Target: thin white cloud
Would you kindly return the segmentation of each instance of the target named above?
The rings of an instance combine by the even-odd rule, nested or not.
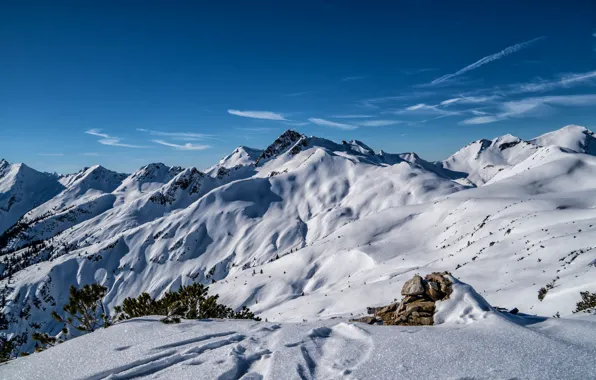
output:
[[[253,132],[267,132],[277,130],[277,128],[268,128],[264,127],[262,128],[236,128],[237,130],[241,130]]]
[[[349,76],[341,79],[340,82],[347,82],[351,81],[362,80],[368,78],[365,76]]]
[[[232,115],[243,117],[259,119],[270,120],[282,121],[286,121],[285,117],[281,114],[268,111],[243,111],[230,109],[226,111]]]
[[[476,69],[484,65],[507,56],[518,51],[528,47],[532,44],[536,42],[545,38],[545,35],[531,40],[513,45],[506,48],[497,53],[487,56],[465,67],[454,73],[445,75],[436,79],[431,82],[432,85],[438,84],[445,81],[469,71]]]
[[[446,110],[441,108],[437,105],[431,105],[423,103],[419,103],[402,109],[391,111],[387,111],[386,113],[398,115],[440,115],[444,117],[449,116],[458,115],[462,113],[459,111],[454,111]]]
[[[142,146],[130,144],[121,143],[122,138],[111,136],[105,133],[101,133],[101,129],[89,129],[84,133],[102,138],[98,140],[99,143],[104,145],[121,147],[132,148],[146,148],[146,146]]]
[[[458,97],[445,100],[439,103],[439,106],[448,106],[455,103],[462,104],[469,104],[484,103],[491,102],[501,97],[495,95],[491,96],[464,96],[462,95]]]
[[[83,153],[84,156],[101,156],[98,153],[94,152],[86,152],[88,153]]]
[[[84,132],[87,134],[92,135],[104,138],[110,138],[109,134],[101,133],[101,129],[90,129]]]
[[[358,106],[368,109],[379,109],[381,104],[402,101],[406,100],[419,99],[436,95],[435,91],[432,92],[428,91],[417,91],[404,95],[387,96],[365,99],[358,102]]]
[[[121,139],[119,138],[105,138],[107,139],[102,139],[98,140],[99,143],[104,145],[121,147],[134,148],[146,148],[146,146],[143,146],[130,144],[120,143]]]
[[[551,91],[560,88],[566,88],[579,85],[588,84],[596,84],[596,71],[589,71],[591,72],[566,74],[560,75],[559,79],[553,80],[543,81],[514,85],[513,86],[512,93],[518,93],[541,92]]]
[[[190,143],[188,143],[181,145],[167,142],[163,140],[152,140],[152,142],[177,149],[180,150],[203,150],[211,148],[211,146],[207,145],[198,145]]]
[[[457,102],[458,102],[462,99],[460,98],[452,98],[441,102],[440,105],[444,106],[447,105]]]
[[[150,135],[168,137],[172,139],[178,140],[189,141],[198,141],[213,138],[213,136],[205,134],[189,132],[166,132],[153,130],[149,130],[141,128],[136,128],[137,131],[149,133]]]
[[[39,153],[36,155],[40,156],[53,157],[57,157],[64,156],[64,154],[62,153]]]
[[[359,127],[355,125],[339,123],[318,118],[309,118],[308,120],[312,123],[317,125],[330,127],[337,128],[345,130],[353,130],[358,128]]]
[[[307,125],[310,123],[308,122],[301,122],[291,121],[287,121],[289,122],[285,122],[285,124],[295,126],[302,126]]]
[[[421,68],[419,69],[407,69],[401,70],[401,72],[407,75],[411,75],[416,74],[433,71],[435,71],[438,69],[434,68]]]
[[[369,121],[364,121],[356,123],[360,126],[367,127],[376,127],[393,125],[403,123],[402,121],[394,120],[371,120]]]
[[[339,115],[332,115],[333,118],[346,119],[357,119],[372,118],[373,116],[374,115],[358,114],[341,114]]]
[[[493,115],[481,116],[463,120],[460,124],[484,124],[491,123],[516,117],[531,116],[541,115],[540,111],[549,106],[560,106],[575,107],[596,106],[596,94],[587,94],[583,95],[571,95],[532,97],[514,101],[505,102],[500,105],[500,112]]]
[[[479,117],[470,118],[465,120],[461,122],[461,124],[470,125],[484,124],[491,123],[501,120],[498,116],[477,116]]]
[[[316,90],[309,90],[305,91],[297,92],[285,94],[282,96],[289,97],[297,97],[305,95],[316,92]]]

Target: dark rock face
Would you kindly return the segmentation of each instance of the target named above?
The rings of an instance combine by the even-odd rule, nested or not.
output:
[[[303,139],[303,145],[306,145],[306,140],[305,136],[299,133],[292,130],[287,130],[274,141],[255,161],[255,166],[258,166],[260,162],[276,156],[280,154],[293,145],[301,139]],[[291,152],[293,154],[299,153],[301,148],[294,146]]]
[[[446,276],[447,272],[441,273],[435,272],[427,275],[424,279],[418,275],[407,281],[404,285],[401,292],[404,297],[401,301],[382,307],[369,307],[367,310],[375,315],[353,320],[370,324],[379,323],[390,325],[418,326],[433,325],[434,321],[433,319],[436,307],[434,302],[448,299],[452,291],[451,282]]]

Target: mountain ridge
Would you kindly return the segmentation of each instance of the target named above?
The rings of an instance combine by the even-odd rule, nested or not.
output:
[[[454,154],[448,164],[426,161],[414,153],[376,153],[360,141],[338,143],[288,130],[263,151],[240,148],[206,171],[151,163],[121,180],[118,174],[96,167],[83,173],[59,194],[75,193],[75,202],[35,220],[21,220],[0,241],[0,286],[7,301],[3,310],[10,322],[9,334],[30,334],[32,322],[45,332],[56,334],[60,327],[42,310],[65,302],[68,286],[99,282],[109,288],[105,304],[110,309],[125,298],[147,292],[154,296],[197,281],[211,285],[224,302],[234,307],[247,306],[269,320],[296,321],[359,314],[366,303],[388,304],[406,277],[423,268],[440,271],[449,270],[474,283],[491,301],[508,307],[514,293],[526,311],[570,313],[577,289],[596,286],[590,275],[596,247],[590,242],[596,231],[595,197],[596,157],[563,147],[540,146],[509,135],[473,142]],[[76,185],[97,170],[112,181],[98,181],[94,188]],[[536,290],[553,280],[558,284],[543,301],[536,299]],[[498,270],[498,278],[491,282],[481,275],[488,270]],[[27,317],[19,318],[22,305],[29,305]],[[21,348],[26,351],[32,348],[30,339]],[[581,131],[572,136],[589,136]]]

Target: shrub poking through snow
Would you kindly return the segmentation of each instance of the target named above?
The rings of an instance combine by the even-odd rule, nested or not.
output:
[[[583,292],[580,292],[582,299],[581,301],[577,303],[574,313],[583,312],[588,313],[592,313],[596,314],[596,293],[591,293],[587,291]]]
[[[13,341],[8,339],[4,336],[0,336],[0,363],[11,359],[14,355],[15,345]]]
[[[103,302],[103,298],[107,291],[107,287],[97,284],[88,284],[79,289],[73,286],[70,287],[69,303],[63,306],[63,311],[67,314],[63,317],[55,311],[52,312],[52,316],[55,320],[64,324],[62,332],[66,336],[69,332],[68,327],[84,332],[92,332],[101,327],[105,328],[111,325],[111,321],[105,309]]]
[[[34,332],[32,335],[32,339],[36,341],[37,341],[35,350],[36,352],[40,352],[46,349],[47,348],[55,346],[58,343],[62,343],[62,340],[59,341],[56,337],[51,336],[46,333]]]
[[[161,320],[165,323],[176,323],[180,322],[181,318],[190,319],[221,318],[262,320],[255,316],[248,308],[244,307],[239,311],[235,311],[231,308],[217,302],[219,295],[208,296],[208,287],[201,284],[196,283],[191,285],[181,287],[177,292],[167,292],[164,296],[159,299],[152,299],[148,293],[144,293],[136,298],[126,298],[121,306],[117,306],[115,310],[118,315],[117,320],[124,320],[137,317],[153,315],[161,315],[166,317]]]

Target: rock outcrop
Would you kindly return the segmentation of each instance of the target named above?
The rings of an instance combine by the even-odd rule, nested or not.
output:
[[[433,325],[434,321],[433,318],[435,311],[435,302],[448,299],[452,291],[451,282],[447,276],[447,272],[441,273],[435,272],[427,275],[424,279],[420,275],[416,275],[405,283],[402,289],[401,293],[403,297],[401,302],[396,302],[386,306],[380,307],[368,307],[368,312],[374,315],[353,320],[370,324],[398,325],[411,326]]]

